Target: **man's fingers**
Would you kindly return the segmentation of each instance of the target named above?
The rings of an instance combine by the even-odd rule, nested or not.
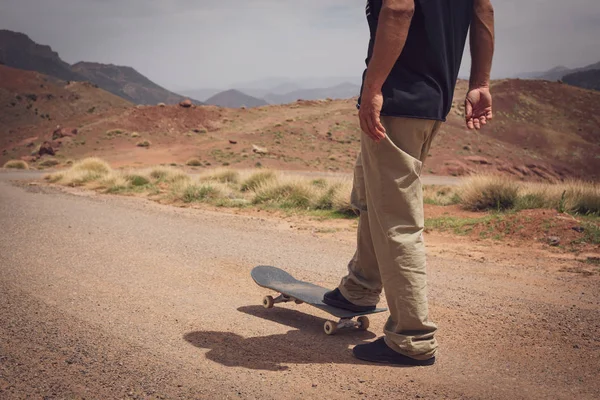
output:
[[[491,110],[489,110],[486,114],[486,116],[487,120],[491,120],[493,118],[493,114]]]
[[[473,120],[473,124],[475,128],[475,129],[479,130],[481,127],[480,122],[478,118],[474,118]]]
[[[469,100],[465,100],[465,116],[467,120],[472,118],[473,114],[473,109],[472,105]]]
[[[372,136],[367,120],[368,122],[367,112],[366,114],[363,110],[359,115],[361,130],[370,138],[374,140],[376,139]]]
[[[371,114],[372,117],[373,125],[375,129],[377,136],[381,139],[385,138],[386,133],[385,129],[381,123],[379,115],[378,116],[376,112]]]
[[[482,126],[483,125],[487,124],[486,118],[487,117],[483,116],[479,118],[479,120]]]
[[[467,128],[471,130],[472,130],[476,127],[474,127],[473,119],[471,118],[469,119],[467,119]]]
[[[370,112],[365,115],[365,120],[369,134],[369,135],[373,140],[378,141],[380,140],[373,122],[372,116],[372,112]]]

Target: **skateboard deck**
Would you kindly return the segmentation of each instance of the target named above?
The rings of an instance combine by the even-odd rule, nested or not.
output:
[[[251,277],[259,286],[276,291],[280,293],[277,297],[267,296],[263,299],[263,306],[266,308],[272,308],[274,304],[293,301],[298,304],[305,303],[320,309],[335,317],[340,318],[339,322],[327,321],[324,327],[325,333],[332,334],[341,328],[354,327],[365,330],[369,327],[369,323],[366,315],[387,311],[387,308],[378,308],[374,310],[363,312],[354,312],[327,305],[322,300],[324,294],[330,290],[315,284],[298,280],[288,273],[278,268],[270,266],[257,266],[251,272]],[[358,317],[357,321],[352,320]]]

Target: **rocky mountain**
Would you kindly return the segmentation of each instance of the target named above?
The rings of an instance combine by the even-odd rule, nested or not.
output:
[[[587,89],[598,90],[600,91],[600,69],[595,69],[573,73],[563,76],[562,80],[566,83],[571,85],[576,86]]]
[[[24,70],[35,71],[67,81],[81,81],[86,79],[72,70],[69,64],[60,59],[59,55],[48,46],[37,44],[26,35],[21,33],[4,30],[0,30],[0,63],[7,66]]]
[[[97,63],[85,62],[80,62],[72,66],[72,70],[105,90],[137,104],[154,105],[158,103],[175,104],[185,99],[185,97],[172,92],[156,84],[146,77],[131,67]],[[198,105],[201,102],[195,101]]]
[[[213,105],[230,108],[251,107],[258,107],[268,105],[267,101],[253,97],[234,89],[221,92],[213,96],[206,100],[206,104]]]
[[[81,62],[72,66],[62,60],[58,54],[49,46],[37,44],[25,34],[6,30],[0,30],[0,63],[6,66],[23,70],[34,71],[65,81],[89,81],[97,85],[101,88],[126,100],[138,104],[155,104],[159,103],[174,104],[184,100],[182,96],[164,89],[132,68],[95,63]],[[195,104],[202,104],[196,100]]]

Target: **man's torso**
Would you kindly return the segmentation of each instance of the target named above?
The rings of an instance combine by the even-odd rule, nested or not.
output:
[[[472,16],[473,0],[415,0],[415,10],[405,46],[382,89],[384,100],[382,115],[444,120],[450,110],[455,86]],[[366,10],[371,36],[366,63],[368,64],[372,56],[378,21],[382,6],[383,0],[368,0]]]

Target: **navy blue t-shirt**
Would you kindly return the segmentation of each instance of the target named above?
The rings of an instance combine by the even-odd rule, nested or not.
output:
[[[473,0],[415,0],[415,10],[404,49],[383,86],[382,90],[384,101],[381,115],[388,116],[408,117],[440,120],[444,121],[451,108],[452,100],[467,36],[473,13]],[[366,62],[367,66],[372,56],[379,16],[383,0],[368,0],[366,9],[368,22],[371,34]]]

